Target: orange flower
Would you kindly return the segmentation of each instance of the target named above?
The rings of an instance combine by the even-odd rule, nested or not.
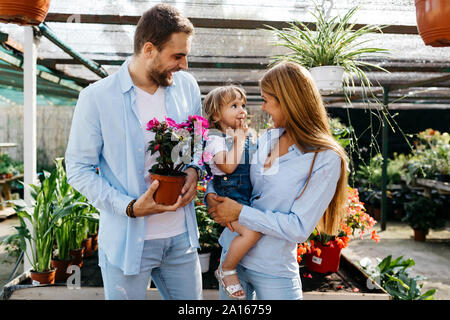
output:
[[[317,248],[314,249],[316,255],[319,257],[320,257],[321,253],[321,249]]]
[[[376,233],[376,230],[373,230],[372,232],[371,239],[375,240],[377,244],[380,240],[380,236]]]

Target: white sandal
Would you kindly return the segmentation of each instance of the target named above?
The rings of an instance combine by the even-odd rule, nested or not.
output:
[[[224,290],[228,297],[232,299],[236,299],[241,300],[245,299],[245,292],[244,295],[238,296],[234,295],[236,292],[241,291],[245,291],[240,283],[227,286],[225,284],[223,280],[224,277],[233,275],[237,273],[236,269],[231,270],[227,271],[223,271],[221,266],[219,266],[219,267],[214,273],[215,276]]]

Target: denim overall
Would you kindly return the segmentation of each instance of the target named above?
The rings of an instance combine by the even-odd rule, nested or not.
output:
[[[250,156],[252,148],[251,149],[250,137],[247,137],[244,150],[244,162],[241,160],[234,172],[230,174],[220,175],[214,175],[212,180],[215,191],[220,196],[228,197],[245,205],[250,205],[250,200],[252,191],[250,177]],[[234,142],[230,139],[226,139],[226,145],[229,151],[232,147]],[[206,169],[209,175],[212,175],[209,165],[205,163]],[[225,133],[221,135],[225,138]]]

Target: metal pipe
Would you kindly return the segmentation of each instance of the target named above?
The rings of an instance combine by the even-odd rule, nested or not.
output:
[[[382,188],[381,211],[381,230],[384,231],[386,230],[387,210],[387,175],[388,153],[388,122],[386,118],[387,117],[386,113],[388,112],[389,96],[389,87],[385,86],[384,89],[384,105],[383,116],[382,139],[382,154],[383,158],[382,169]]]
[[[101,65],[90,59],[84,57],[79,53],[65,44],[59,39],[57,37],[51,29],[43,22],[38,27],[33,27],[44,36],[59,47],[73,58],[78,61],[85,66],[90,70],[102,78],[108,77],[108,73],[103,69]]]

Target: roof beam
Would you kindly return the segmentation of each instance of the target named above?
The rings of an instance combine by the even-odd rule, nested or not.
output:
[[[289,22],[283,21],[256,20],[242,19],[228,19],[206,18],[195,18],[191,17],[189,19],[196,28],[238,29],[257,29],[266,28],[265,25],[269,25],[279,29],[289,27]],[[101,24],[126,25],[137,25],[137,24],[141,16],[117,15],[87,14],[50,13],[48,13],[45,20],[47,22],[57,22],[64,23],[69,22]],[[392,26],[387,26],[382,29],[383,33],[396,34],[418,34],[417,26],[403,25],[390,25]],[[303,23],[312,30],[315,30],[315,23],[305,22]],[[355,24],[353,29],[357,30],[365,26],[365,24]]]

